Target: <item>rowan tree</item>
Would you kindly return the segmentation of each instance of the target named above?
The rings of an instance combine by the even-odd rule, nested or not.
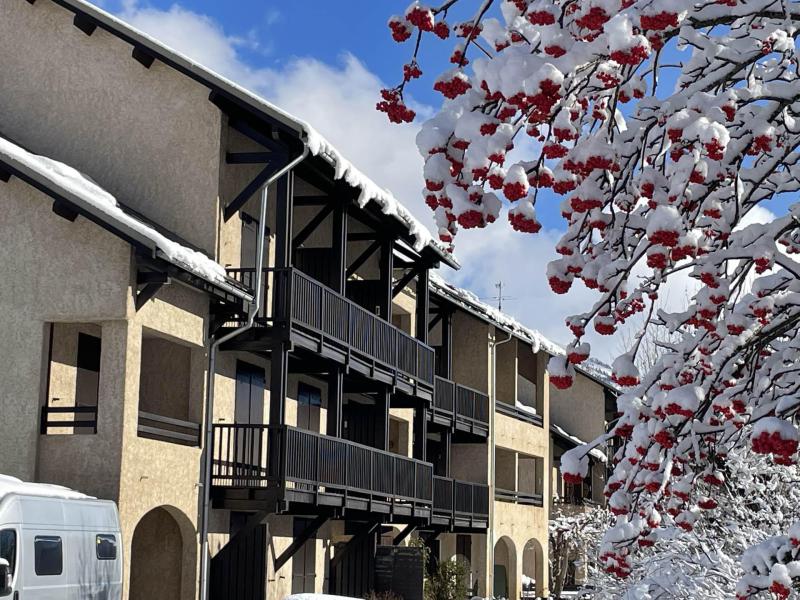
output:
[[[619,397],[619,418],[611,434],[625,439],[606,491],[616,520],[603,560],[607,570],[625,579],[631,573],[632,555],[667,526],[692,531],[726,481],[729,453],[744,446],[780,465],[794,465],[800,436],[794,424],[799,405],[800,206],[797,202],[800,97],[795,46],[800,5],[788,0],[448,0],[436,7],[415,2],[388,23],[395,41],[409,43],[411,56],[396,87],[385,90],[379,107],[395,122],[415,118],[403,101],[407,88],[425,69],[424,52],[430,44],[449,44],[451,68],[437,77],[434,86],[443,96],[442,109],[423,125],[416,142],[425,160],[425,202],[432,208],[441,240],[451,244],[460,228],[487,227],[505,211],[511,227],[527,234],[540,230],[535,208],[542,202],[559,202],[566,229],[555,249],[561,256],[547,266],[547,281],[555,293],[566,294],[579,282],[597,292],[596,301],[565,323],[573,337],[566,357],[554,357],[549,364],[550,382],[559,387],[570,387],[578,364],[590,354],[586,329],[610,336],[631,316],[644,315],[642,334],[664,328],[671,341],[647,373],[636,369],[638,343],[612,361],[613,380],[626,391]],[[783,598],[800,578],[800,525],[796,533],[746,555],[748,573],[737,594],[744,599],[768,589]],[[701,285],[682,312],[656,310],[655,303],[672,280],[686,273]],[[588,468],[587,450],[603,438],[563,456],[564,477],[582,481]],[[456,8],[473,16],[460,22],[447,23]]]

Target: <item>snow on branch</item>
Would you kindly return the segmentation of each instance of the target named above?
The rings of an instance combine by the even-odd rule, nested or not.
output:
[[[609,569],[623,577],[632,572],[631,555],[665,528],[695,531],[731,478],[730,454],[742,450],[766,457],[777,469],[795,469],[799,436],[795,427],[800,398],[800,203],[795,203],[800,184],[800,84],[795,43],[800,4],[785,0],[586,0],[450,0],[433,9],[416,1],[390,23],[396,41],[414,40],[402,82],[383,93],[387,103],[378,106],[394,120],[409,120],[403,93],[425,70],[425,45],[454,37],[449,69],[434,78],[433,87],[443,95],[443,108],[423,125],[416,142],[425,161],[425,202],[432,208],[441,241],[452,244],[460,229],[491,227],[505,209],[510,227],[527,235],[538,232],[537,203],[558,200],[566,229],[555,248],[560,257],[548,265],[547,280],[555,293],[568,294],[579,282],[598,294],[595,301],[565,323],[574,337],[566,354],[550,360],[551,381],[562,388],[571,385],[575,366],[590,354],[585,331],[613,336],[629,318],[644,316],[644,331],[663,330],[670,341],[649,370],[637,369],[638,342],[614,362],[613,379],[627,390],[618,400],[619,416],[612,433],[622,442],[606,492],[616,500],[618,535],[607,540]],[[800,582],[794,551],[767,551],[769,568],[738,591],[742,599],[769,589],[779,597]],[[680,313],[654,307],[666,285],[681,275],[696,279],[700,288]],[[567,471],[577,478],[586,468],[578,451]],[[456,8],[472,17],[461,23],[446,22]],[[640,524],[655,510],[665,515],[652,527]]]

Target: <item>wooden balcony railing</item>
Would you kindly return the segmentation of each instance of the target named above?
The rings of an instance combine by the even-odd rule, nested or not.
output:
[[[40,420],[40,432],[43,436],[51,434],[51,429],[60,429],[64,428],[71,429],[69,433],[78,434],[97,434],[97,406],[74,406],[64,407],[42,406]],[[53,417],[56,415],[61,415],[61,417]],[[67,433],[62,431],[58,431],[58,433]]]
[[[287,426],[214,424],[212,486],[234,488],[300,487],[299,489],[393,499],[429,505],[433,498],[433,469],[431,464],[341,439]]]
[[[516,504],[531,505],[539,507],[543,507],[543,498],[542,494],[529,493],[525,492],[495,488],[495,499],[500,501],[516,503]]]
[[[262,324],[272,324],[284,322],[313,332],[328,340],[333,340],[350,350],[398,371],[412,379],[432,387],[434,383],[434,350],[371,312],[300,271],[292,268],[278,269],[265,269],[265,295],[267,308],[259,315],[258,322]],[[255,279],[255,269],[227,269],[229,276],[246,286],[252,286]]]
[[[200,424],[147,412],[139,411],[137,433],[140,437],[189,446],[200,447],[201,428]]]
[[[488,520],[489,511],[489,489],[487,485],[461,481],[435,475],[433,479],[434,493],[434,500],[433,505],[435,516],[446,516],[451,518]]]
[[[489,486],[434,476],[432,464],[345,440],[287,426],[219,424],[213,426],[212,465],[212,487],[219,489],[277,490],[285,499],[294,492],[318,496],[327,494],[338,497],[403,504],[426,509],[428,513],[455,524],[485,527],[489,512]]]
[[[489,418],[489,399],[487,395],[473,389],[437,376],[435,386],[435,392],[433,406],[435,410],[469,425],[475,425],[480,429],[488,430]]]
[[[498,400],[495,404],[496,411],[501,414],[541,427],[543,426],[543,421],[542,416],[531,412],[520,409],[513,405]]]

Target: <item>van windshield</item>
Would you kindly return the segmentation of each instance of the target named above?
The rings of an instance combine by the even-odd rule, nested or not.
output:
[[[12,577],[14,572],[17,547],[17,538],[16,531],[12,529],[0,530],[0,558],[5,559],[9,565],[9,571]]]

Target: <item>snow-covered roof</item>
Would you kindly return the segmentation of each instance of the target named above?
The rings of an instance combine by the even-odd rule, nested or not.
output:
[[[414,249],[418,252],[427,247],[431,249],[444,261],[456,269],[459,265],[446,246],[434,238],[429,229],[413,216],[411,212],[396,199],[390,191],[379,186],[350,162],[323,136],[308,123],[271,103],[257,94],[243,87],[184,55],[120,19],[84,0],[59,0],[58,4],[90,16],[98,25],[137,47],[145,48],[166,64],[195,79],[220,90],[286,126],[303,137],[308,145],[311,154],[322,158],[334,167],[335,179],[341,179],[361,191],[357,202],[362,208],[370,202],[375,202],[383,213],[391,216],[400,222],[414,239]]]
[[[473,293],[468,290],[458,287],[448,282],[435,272],[430,273],[431,290],[444,296],[456,304],[531,344],[534,353],[541,350],[555,356],[566,356],[565,348],[549,339],[540,332],[522,324],[513,317],[482,301]],[[596,359],[590,358],[575,367],[578,371],[607,387],[617,390],[617,386],[611,381],[611,368]]]
[[[582,446],[587,443],[576,436],[569,433],[561,427],[551,422],[550,427],[550,431],[576,446]],[[599,448],[595,447],[589,451],[589,455],[599,461],[605,463],[608,461],[607,456]]]
[[[93,497],[80,493],[65,487],[48,484],[24,482],[14,477],[4,475],[0,475],[0,502],[5,496],[13,494],[40,497],[68,499],[92,499]]]
[[[252,296],[227,277],[225,268],[202,253],[165,236],[150,225],[125,211],[113,196],[98,185],[87,176],[66,164],[30,152],[0,135],[0,162],[73,204],[88,214],[155,252],[157,256],[190,273],[248,302]]]

